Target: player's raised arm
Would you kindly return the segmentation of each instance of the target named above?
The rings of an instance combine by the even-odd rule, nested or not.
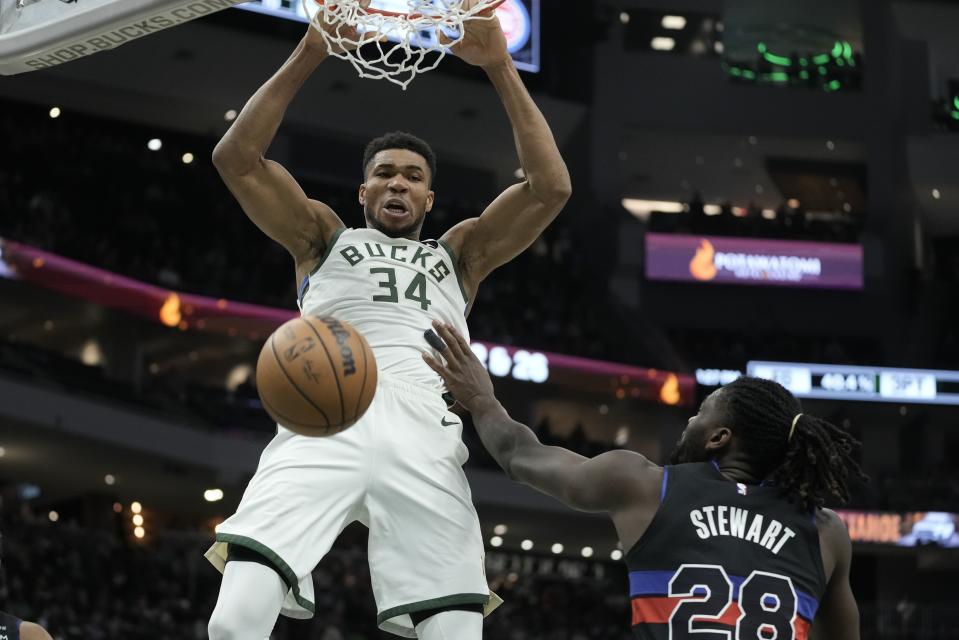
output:
[[[860,624],[858,607],[850,586],[849,577],[852,553],[850,539],[844,523],[834,512],[824,509],[818,514],[821,544],[825,561],[833,565],[831,569],[827,565],[827,586],[812,626],[812,639],[817,640],[860,640]]]
[[[573,509],[596,512],[615,512],[657,493],[646,489],[658,487],[662,477],[661,470],[642,455],[631,451],[617,450],[592,458],[587,458],[564,448],[543,445],[530,428],[512,419],[495,397],[489,375],[462,336],[451,326],[434,323],[434,328],[442,339],[442,343],[433,339],[429,342],[443,354],[445,365],[425,353],[423,358],[443,379],[451,393],[472,415],[478,433],[485,447],[509,476],[557,499]]]
[[[288,60],[249,100],[234,123],[215,148],[213,162],[225,182],[251,220],[265,233],[285,247],[300,266],[321,254],[328,239],[343,224],[333,211],[321,202],[307,198],[302,189],[285,168],[265,156],[289,105],[301,87],[316,68],[328,55],[326,45],[320,34],[311,26]]]
[[[508,188],[477,218],[464,221],[450,230],[444,238],[455,251],[470,288],[474,289],[491,271],[512,259],[531,245],[561,210],[571,195],[571,183],[569,173],[545,118],[527,91],[509,54],[504,34],[498,19],[488,20],[471,20],[466,23],[464,39],[451,51],[465,61],[483,69],[496,89],[510,120],[525,181]]]

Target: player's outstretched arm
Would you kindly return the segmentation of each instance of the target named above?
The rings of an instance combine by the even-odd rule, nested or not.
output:
[[[308,199],[302,189],[285,168],[265,156],[289,105],[304,83],[320,63],[328,57],[326,45],[320,34],[311,26],[288,60],[249,100],[234,123],[215,148],[213,162],[221,176],[248,216],[263,232],[287,248],[299,265],[321,255],[329,238],[343,224],[333,211],[319,201]]]
[[[498,19],[472,20],[466,23],[464,39],[452,49],[453,53],[465,61],[483,69],[496,89],[511,123],[520,163],[525,175],[524,182],[509,187],[477,218],[467,220],[450,229],[444,238],[454,250],[471,287],[475,288],[492,270],[511,260],[531,245],[562,209],[571,195],[570,175],[545,118],[527,91],[509,54],[504,34]]]
[[[25,621],[21,623],[19,631],[21,640],[53,640],[50,634],[40,625],[30,622]]]
[[[827,587],[813,623],[812,636],[813,640],[860,640],[860,627],[858,607],[851,589],[849,578],[852,553],[850,537],[843,522],[834,512],[825,509],[821,511],[820,538],[823,554],[834,566],[828,578]]]
[[[563,448],[543,445],[530,428],[512,419],[495,397],[489,375],[462,336],[451,326],[434,323],[434,328],[443,341],[430,340],[431,344],[442,353],[445,364],[424,353],[424,359],[443,379],[451,393],[472,415],[478,433],[485,447],[509,476],[557,499],[573,509],[597,512],[613,512],[637,502],[650,493],[643,489],[662,480],[657,467],[640,454],[622,450],[613,451],[593,458],[587,458]]]

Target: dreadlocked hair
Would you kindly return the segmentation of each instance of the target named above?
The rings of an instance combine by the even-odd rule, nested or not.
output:
[[[827,498],[834,497],[842,503],[849,502],[849,474],[864,482],[868,479],[852,456],[853,449],[861,444],[847,432],[824,420],[804,413],[798,400],[783,386],[773,381],[752,377],[742,377],[722,388],[721,401],[729,426],[737,436],[740,450],[757,469],[761,477],[770,479],[789,500],[798,503],[806,512],[823,506]],[[798,419],[793,430],[793,422],[798,414]]]

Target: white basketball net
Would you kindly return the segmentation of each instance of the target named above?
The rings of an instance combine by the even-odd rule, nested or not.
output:
[[[469,20],[492,20],[495,16],[494,10],[503,0],[399,0],[405,15],[386,15],[364,8],[358,0],[302,0],[305,9],[308,2],[319,4],[310,24],[321,33],[327,44],[330,54],[350,62],[362,78],[385,79],[405,89],[418,74],[435,69],[453,46],[462,40],[464,33],[464,23]],[[324,22],[332,27],[324,28]],[[446,37],[441,41],[440,34]]]

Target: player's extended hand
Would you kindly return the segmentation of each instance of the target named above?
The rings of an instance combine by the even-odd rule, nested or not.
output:
[[[430,367],[440,375],[453,397],[467,410],[472,411],[481,401],[495,397],[491,379],[484,366],[471,350],[470,346],[461,334],[453,327],[434,321],[433,326],[441,341],[435,340],[435,335],[427,341],[442,354],[446,364],[441,363],[427,353],[423,353],[423,358]]]
[[[308,27],[307,33],[303,40],[307,49],[315,53],[325,55],[329,53],[340,53],[356,49],[359,45],[378,39],[385,40],[384,36],[372,31],[361,34],[354,26],[337,22],[332,22],[325,19],[321,8],[316,18]],[[364,10],[371,4],[371,0],[360,0],[360,5]],[[320,29],[333,38],[328,46],[327,41],[321,33]]]
[[[451,47],[452,53],[469,64],[481,67],[487,67],[511,60],[505,35],[498,19],[493,13],[495,8],[480,14],[474,19],[466,20],[463,27],[464,31],[462,40]],[[468,0],[463,5],[469,7],[474,6],[477,0]],[[440,32],[441,40],[448,39]]]

